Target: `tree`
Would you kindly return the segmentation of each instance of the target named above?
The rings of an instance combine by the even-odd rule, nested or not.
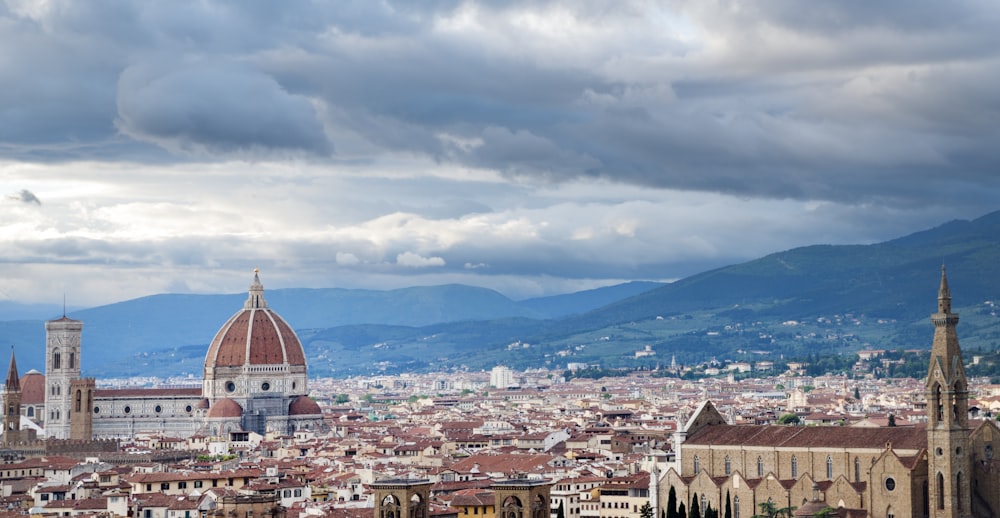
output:
[[[339,405],[340,404],[348,403],[350,400],[348,394],[344,393],[339,393],[341,394],[337,394],[334,400],[334,403]]]
[[[895,417],[893,414],[889,414],[888,417],[888,425],[889,427],[893,427],[897,426]]]
[[[726,502],[725,507],[724,518],[733,518],[732,513],[731,497],[729,492],[727,489],[726,498]]]
[[[688,514],[688,518],[702,518],[701,516],[700,507],[698,503],[698,497],[697,493],[693,493],[691,499],[691,503]]]
[[[647,500],[641,507],[639,513],[641,518],[654,518],[654,513],[651,505]]]
[[[782,508],[778,508],[771,500],[769,500],[760,504],[759,503],[760,513],[753,515],[753,518],[792,518],[796,507],[792,506]]]
[[[680,517],[687,518],[687,513],[686,508],[684,502],[680,502],[678,506],[677,512],[677,516]]]
[[[854,399],[855,399],[859,401],[861,400],[860,391],[859,393],[859,388],[856,386],[854,389]]]
[[[717,518],[717,511],[716,511],[711,507],[710,502],[706,502],[706,504],[704,512],[704,518]]]
[[[668,497],[666,511],[666,518],[678,518],[677,501],[675,488],[671,486],[668,493]]]
[[[787,425],[796,425],[800,423],[800,419],[797,414],[793,413],[787,413],[780,416],[777,421],[778,424]]]
[[[556,513],[556,518],[565,518],[564,504],[561,500],[560,502]],[[642,517],[645,518],[649,518],[647,517]]]

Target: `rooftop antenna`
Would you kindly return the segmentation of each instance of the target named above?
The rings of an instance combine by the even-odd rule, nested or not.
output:
[[[66,318],[66,295],[64,292],[63,301],[63,318]]]

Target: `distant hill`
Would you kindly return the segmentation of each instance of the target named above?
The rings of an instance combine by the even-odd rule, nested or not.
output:
[[[820,352],[848,354],[861,348],[928,348],[932,330],[927,318],[935,309],[940,266],[946,264],[956,309],[962,312],[960,335],[964,350],[1000,348],[1000,211],[969,221],[956,221],[876,245],[806,246],[692,276],[669,284],[637,282],[565,295],[515,302],[491,290],[458,285],[409,288],[389,291],[324,289],[268,290],[265,295],[270,305],[295,327],[305,346],[312,375],[342,375],[413,370],[484,369],[497,365],[563,368],[569,362],[629,367],[649,367],[679,361],[802,357]],[[207,344],[223,322],[243,305],[245,293],[226,295],[157,295],[69,313],[84,322],[84,367],[88,375],[183,374],[199,377]],[[0,342],[17,346],[19,366],[40,368],[44,333],[41,320],[0,322]],[[634,353],[647,345],[658,354],[636,358]]]
[[[299,330],[360,325],[405,326],[416,327],[450,322],[481,321],[508,318],[543,318],[549,312],[590,310],[608,301],[618,300],[652,286],[656,283],[630,283],[618,291],[613,287],[582,292],[578,302],[572,294],[558,297],[550,304],[543,298],[518,303],[492,290],[455,284],[439,286],[413,287],[386,291],[351,289],[271,289],[264,294],[268,304]],[[128,359],[136,352],[179,351],[203,355],[209,343],[222,324],[244,304],[246,293],[222,295],[159,294],[88,309],[69,312],[69,317],[84,321],[85,368],[111,376],[117,371],[131,373],[135,363]],[[24,305],[18,314],[35,316],[35,320],[0,322],[0,338],[17,346],[20,367],[44,368],[44,320],[58,315],[62,308],[46,306],[33,310]],[[560,309],[547,310],[549,304]]]
[[[606,325],[696,309],[730,308],[737,305],[760,306],[752,311],[759,316],[777,316],[789,320],[834,313],[862,313],[890,319],[911,320],[921,319],[935,310],[935,298],[940,266],[947,265],[950,284],[959,304],[963,301],[967,304],[1000,298],[1000,214],[1000,210],[972,221],[953,221],[932,229],[879,244],[835,246],[825,245],[808,246],[774,254],[755,260],[698,274],[597,310],[575,319],[565,320],[569,324]]]
[[[597,363],[608,366],[652,366],[669,363],[674,356],[684,361],[805,357],[819,353],[850,353],[865,347],[927,349],[933,332],[927,317],[935,311],[941,264],[947,265],[955,307],[964,311],[960,334],[965,350],[1000,348],[1000,259],[1000,215],[999,211],[972,221],[954,221],[927,231],[873,245],[809,246],[774,254],[753,261],[709,271],[611,303],[588,312],[544,321],[513,320],[456,324],[442,324],[411,329],[366,327],[362,334],[353,326],[316,332],[306,338],[307,348],[319,355],[326,351],[384,352],[365,363],[343,362],[328,368],[347,373],[431,369],[450,367],[481,369],[502,363],[514,367],[565,366],[567,362]],[[636,359],[635,352],[649,345],[658,355]]]
[[[645,281],[634,281],[631,282],[568,294],[528,299],[518,302],[520,306],[530,309],[547,318],[558,318],[588,312],[615,302],[665,285],[664,283]]]

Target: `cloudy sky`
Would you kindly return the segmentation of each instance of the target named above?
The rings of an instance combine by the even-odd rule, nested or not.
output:
[[[0,300],[98,304],[160,292],[240,292],[258,266],[266,287],[388,288],[457,282],[494,288],[514,298],[560,293],[636,279],[669,280],[801,245],[878,242],[955,219],[974,218],[1000,208],[1000,4],[992,1],[584,1],[381,2],[217,1],[140,2],[0,0],[0,260]]]

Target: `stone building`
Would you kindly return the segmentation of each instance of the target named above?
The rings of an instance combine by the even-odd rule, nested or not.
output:
[[[155,432],[177,437],[187,437],[198,433],[217,436],[237,431],[292,433],[297,430],[325,428],[320,407],[309,396],[306,359],[301,343],[289,324],[269,307],[264,297],[264,289],[255,270],[246,302],[220,329],[211,342],[205,360],[202,388],[99,388],[95,380],[81,376],[83,322],[65,316],[46,322],[46,367],[44,376],[34,372],[25,375],[21,384],[8,380],[6,394],[21,393],[18,384],[30,388],[32,397],[29,408],[50,439],[89,440],[93,438],[126,438],[142,432]],[[44,387],[44,403],[36,402],[38,386]]]
[[[935,327],[926,386],[928,423],[910,427],[871,428],[733,425],[709,402],[705,401],[677,433],[677,466],[667,470],[658,480],[654,492],[657,509],[665,509],[672,488],[676,502],[695,502],[702,508],[731,509],[733,518],[748,518],[759,513],[762,504],[779,509],[792,507],[800,509],[797,516],[832,507],[842,516],[959,518],[969,516],[991,517],[1000,514],[1000,462],[994,459],[994,445],[1000,446],[1000,430],[993,421],[969,421],[967,384],[956,328],[960,317],[951,311],[951,298],[946,276],[942,268],[937,311],[930,317]]]

